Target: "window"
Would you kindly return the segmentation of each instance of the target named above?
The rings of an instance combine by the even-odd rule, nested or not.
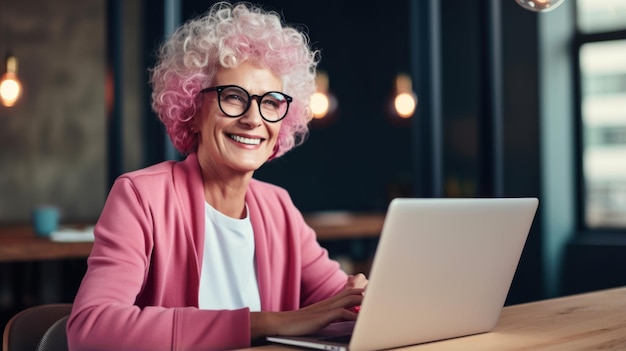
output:
[[[626,0],[577,0],[577,30],[576,51],[578,55],[578,93],[580,104],[581,179],[583,226],[590,229],[612,228],[617,229],[626,229]]]

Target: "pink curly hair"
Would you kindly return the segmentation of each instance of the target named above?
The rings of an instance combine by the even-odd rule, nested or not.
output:
[[[211,84],[219,67],[234,67],[245,61],[252,61],[270,70],[282,78],[284,92],[293,97],[287,116],[283,119],[275,151],[271,158],[277,158],[304,141],[308,133],[308,123],[311,118],[310,99],[315,90],[315,72],[319,57],[319,53],[310,49],[308,36],[298,29],[283,25],[279,14],[266,11],[259,7],[248,3],[233,4],[222,2],[216,4],[203,16],[189,21],[176,30],[169,39],[165,41],[158,52],[157,63],[151,71],[152,105],[177,150],[184,155],[198,150],[197,136],[191,132],[191,120],[201,104],[200,91]]]

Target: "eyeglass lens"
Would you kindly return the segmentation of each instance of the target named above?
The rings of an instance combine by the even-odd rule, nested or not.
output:
[[[237,86],[229,86],[219,89],[219,104],[223,113],[231,117],[238,117],[242,115],[247,111],[251,104],[251,99],[254,98],[258,104],[260,113],[263,118],[269,121],[277,121],[285,117],[288,109],[288,98],[283,94],[279,92],[268,92],[261,96],[255,95],[251,97],[245,89]]]

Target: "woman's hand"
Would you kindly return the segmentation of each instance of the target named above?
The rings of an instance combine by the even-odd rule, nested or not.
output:
[[[346,284],[344,288],[360,288],[364,289],[367,287],[368,281],[368,280],[364,274],[360,273],[357,274],[348,276]],[[360,304],[350,308],[350,311],[357,313],[360,311]],[[365,292],[364,290],[363,295]]]
[[[365,289],[368,283],[368,279],[366,277],[363,273],[359,273],[355,275],[350,275],[348,276],[346,284],[344,288],[361,288]]]
[[[299,310],[282,312],[251,312],[251,337],[254,339],[270,335],[303,335],[316,332],[333,322],[339,320],[356,320],[357,314],[352,309],[361,304],[367,280],[363,274],[358,274],[354,276],[349,276],[344,289],[336,295],[332,297],[314,304],[307,306]]]

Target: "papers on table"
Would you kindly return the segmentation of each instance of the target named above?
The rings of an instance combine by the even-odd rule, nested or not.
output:
[[[60,228],[50,234],[50,240],[58,242],[87,242],[94,241],[94,229],[93,225],[88,227],[80,228]]]

